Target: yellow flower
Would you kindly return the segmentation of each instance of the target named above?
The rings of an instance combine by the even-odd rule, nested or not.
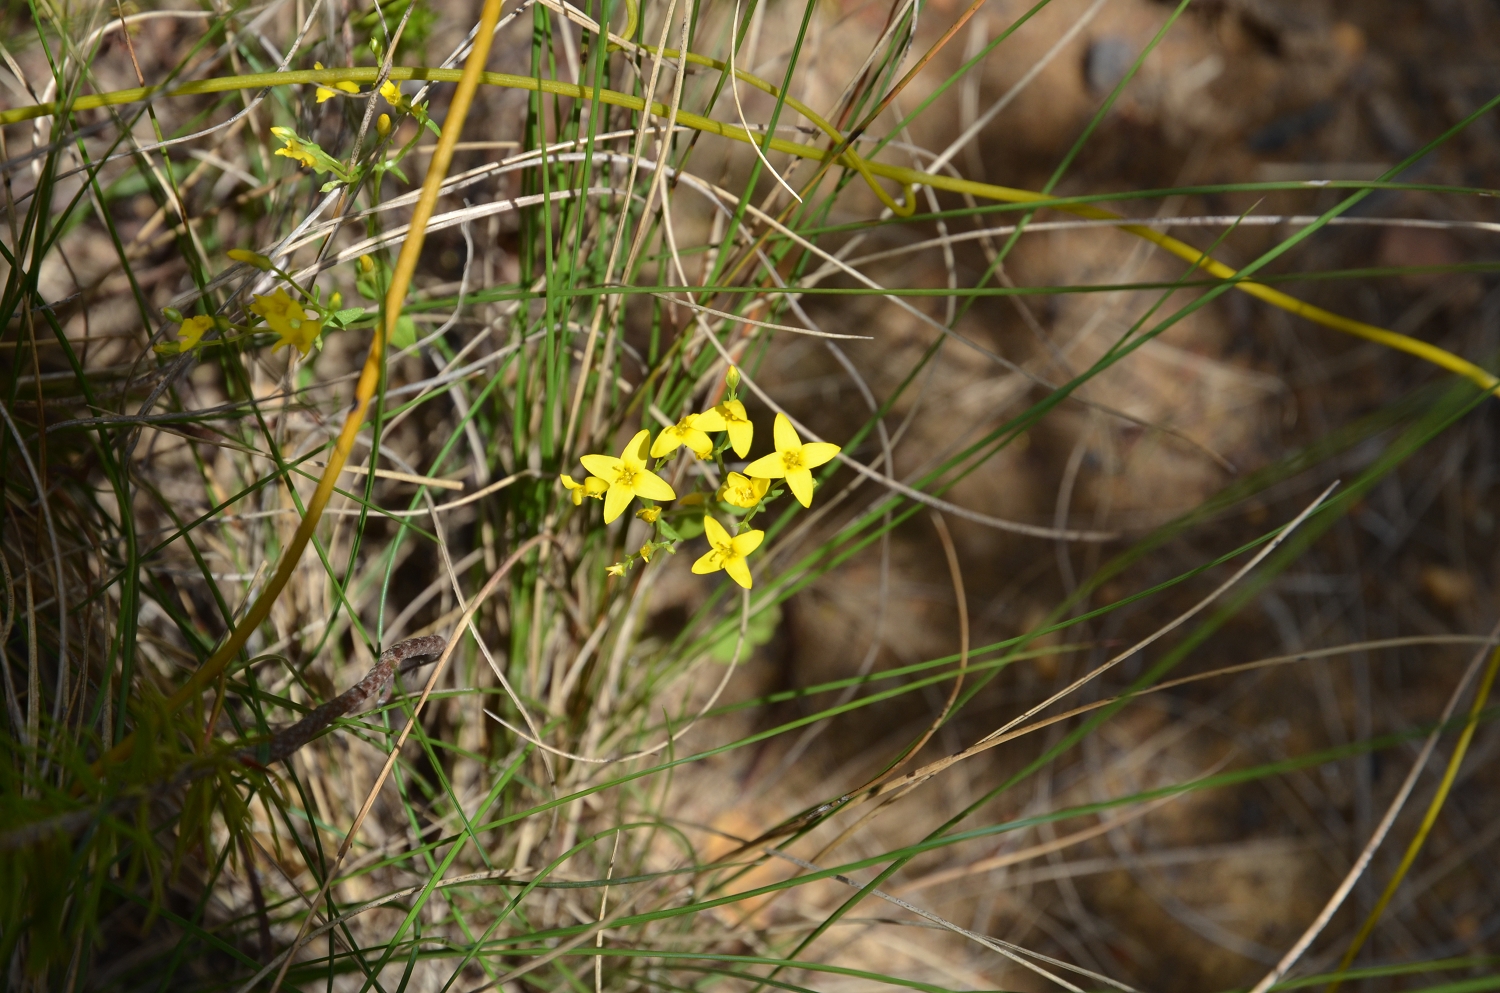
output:
[[[693,574],[709,574],[723,569],[741,587],[749,590],[752,586],[752,577],[745,558],[761,544],[765,533],[760,530],[752,530],[733,537],[713,518],[705,516],[704,521],[705,533],[712,549],[696,561],[692,567]]]
[[[648,542],[639,549],[638,553],[644,562],[649,563],[654,549],[654,545]]]
[[[304,308],[289,297],[284,290],[278,289],[270,296],[256,296],[250,310],[264,318],[268,327],[280,336],[280,341],[272,348],[273,352],[288,345],[295,345],[303,355],[307,355],[322,329],[322,321],[315,317],[309,318]]]
[[[379,90],[380,95],[390,104],[397,107],[402,106],[403,97],[398,85],[388,79],[386,82],[382,84]]]
[[[770,486],[770,480],[765,478],[751,479],[737,472],[729,472],[716,497],[722,501],[743,509],[751,509],[758,505]]]
[[[733,449],[740,458],[744,458],[749,452],[753,437],[753,426],[747,416],[743,402],[736,400],[726,400],[699,415],[696,424],[699,429],[706,431],[723,431],[727,430]]]
[[[316,102],[320,104],[339,95],[339,91],[351,94],[356,94],[360,92],[356,84],[346,81],[332,83],[333,89],[320,85],[316,89]],[[317,70],[321,70],[325,67],[319,62],[315,62],[313,67]]]
[[[711,453],[713,444],[705,432],[697,425],[703,415],[689,414],[684,415],[678,423],[664,429],[657,437],[650,450],[652,458],[660,458],[671,453],[684,444],[693,451],[697,458],[704,459]]]
[[[601,500],[609,485],[603,480],[593,476],[586,478],[583,483],[576,482],[569,474],[562,474],[559,478],[565,488],[570,493],[572,501],[575,506],[581,505],[585,496]]]
[[[795,429],[785,415],[778,413],[774,425],[775,453],[757,460],[745,468],[745,475],[768,479],[785,478],[796,499],[805,507],[810,507],[814,486],[810,470],[831,461],[840,450],[839,446],[824,442],[802,443]]]
[[[627,567],[626,563],[616,563],[607,567],[606,572],[610,575],[620,577],[625,575]]]
[[[653,524],[660,518],[661,508],[653,506],[654,507],[644,507],[636,511],[635,516],[649,524]]]
[[[215,322],[212,317],[200,315],[189,317],[182,321],[178,331],[178,338],[181,349],[185,350],[197,347],[206,332],[214,327]]]
[[[274,265],[268,257],[255,252],[243,249],[231,249],[226,252],[227,257],[234,261],[251,265],[262,271],[269,271]]]
[[[282,127],[272,127],[271,132],[284,143],[285,147],[276,150],[275,155],[287,157],[306,167],[315,167],[318,161],[313,152],[307,148],[306,144],[290,129]]]
[[[641,430],[627,444],[620,458],[596,454],[584,455],[580,460],[591,473],[609,484],[605,499],[604,523],[608,524],[619,517],[635,496],[659,501],[676,499],[676,493],[668,483],[646,468],[649,431]]]

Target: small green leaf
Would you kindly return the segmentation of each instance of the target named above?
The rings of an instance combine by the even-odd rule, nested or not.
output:
[[[350,323],[363,317],[366,312],[366,308],[362,307],[353,307],[337,310],[331,317],[331,322],[341,327],[347,327]]]
[[[391,338],[390,343],[393,348],[401,349],[409,347],[415,344],[417,339],[417,330],[415,322],[408,316],[403,314],[397,320],[395,328]]]

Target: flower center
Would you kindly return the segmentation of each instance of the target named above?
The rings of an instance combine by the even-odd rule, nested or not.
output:
[[[803,463],[800,450],[796,451],[786,451],[781,453],[784,468],[788,471],[797,470],[803,468]]]
[[[618,484],[630,489],[635,489],[637,474],[635,470],[628,467],[622,466],[616,481]]]

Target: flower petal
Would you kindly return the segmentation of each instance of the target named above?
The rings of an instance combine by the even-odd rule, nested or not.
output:
[[[703,431],[722,431],[726,429],[726,422],[718,407],[716,407],[698,414],[693,425]]]
[[[718,548],[732,545],[732,539],[728,532],[717,520],[710,516],[705,516],[703,520],[705,531],[705,535],[712,547]]]
[[[743,558],[735,557],[725,561],[723,567],[727,574],[741,587],[747,589],[752,588],[753,580],[747,564]]]
[[[659,434],[651,446],[650,451],[651,457],[656,458],[664,457],[674,451],[683,444],[683,438],[675,427],[668,427]]]
[[[620,460],[628,467],[637,469],[642,468],[646,465],[648,458],[649,431],[643,429],[635,434],[625,447]]]
[[[747,421],[728,422],[727,430],[733,449],[741,459],[747,456],[753,440],[753,425]]]
[[[734,537],[731,541],[732,549],[735,556],[742,557],[747,556],[760,546],[764,538],[764,530],[751,530]]]
[[[684,434],[684,442],[694,453],[698,459],[705,459],[712,453],[713,443],[706,433],[695,426],[686,430]]]
[[[618,475],[621,467],[621,460],[610,456],[595,454],[582,455],[580,461],[590,473],[611,484]]]
[[[639,495],[648,499],[659,501],[676,500],[676,494],[672,487],[658,475],[642,468],[636,471],[634,492]]]
[[[719,552],[711,550],[696,560],[691,569],[694,574],[702,575],[718,571],[724,567],[723,557]]]
[[[825,464],[833,459],[840,451],[840,446],[825,442],[812,442],[804,445],[801,450],[801,457],[803,466],[810,469]]]
[[[620,516],[636,495],[631,489],[619,484],[612,484],[606,494],[605,501],[604,522],[608,524]]]
[[[788,418],[783,414],[777,413],[773,429],[775,446],[778,452],[794,451],[801,447],[802,443],[795,429]]]
[[[807,468],[800,468],[787,473],[786,480],[789,487],[798,501],[804,508],[810,508],[814,488],[814,484],[811,473]]]
[[[743,469],[746,476],[770,479],[786,477],[786,469],[780,453],[773,453],[751,463]]]

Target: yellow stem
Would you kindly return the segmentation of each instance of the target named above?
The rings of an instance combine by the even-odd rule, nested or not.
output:
[[[1239,280],[1234,287],[1269,304],[1320,325],[1412,355],[1468,379],[1489,394],[1500,388],[1500,379],[1475,364],[1434,345],[1377,326],[1338,315],[1252,280]],[[861,175],[885,205],[899,214],[910,214],[915,203],[911,189],[920,185],[1006,203],[1040,203],[1053,199],[1041,193],[944,176],[866,160],[850,147],[837,160]],[[170,96],[199,95],[278,85],[332,84],[337,82],[374,83],[380,71],[375,66],[256,74],[191,81],[168,91],[161,87],[143,87],[78,97],[69,107],[76,111],[136,102],[158,94]],[[1218,278],[1234,280],[1239,273],[1188,244],[1152,228],[1124,222],[1120,229],[1149,241]],[[481,72],[480,83],[587,100],[597,95],[591,87],[504,73]],[[760,143],[762,138],[739,127],[678,109],[675,120],[682,125],[745,143]],[[389,79],[458,83],[473,66],[468,62],[463,71],[422,67],[393,67]],[[773,137],[767,146],[770,150],[808,159],[827,160],[828,150]],[[42,104],[0,112],[0,126],[53,114],[56,104]],[[1049,204],[1054,208],[1085,218],[1125,222],[1122,215],[1087,204]],[[801,102],[788,96],[785,102],[836,142],[843,140],[836,128]],[[639,112],[647,111],[643,99],[608,89],[596,93],[602,103]],[[738,69],[735,77],[774,96],[780,92],[773,84]],[[904,188],[903,202],[897,202],[875,181],[877,177],[895,181]],[[728,67],[718,61],[688,52],[686,61],[724,71]],[[669,108],[653,101],[649,113],[666,118]],[[662,49],[664,58],[683,57],[673,49]]]
[[[1500,668],[1500,648],[1493,652],[1471,707],[1466,723],[1437,790],[1415,835],[1409,845],[1399,865],[1376,904],[1357,933],[1335,972],[1336,977],[1347,970],[1382,915],[1424,844],[1450,791],[1477,727],[1480,714],[1484,708]],[[1343,979],[1335,977],[1324,993],[1335,993]]]

